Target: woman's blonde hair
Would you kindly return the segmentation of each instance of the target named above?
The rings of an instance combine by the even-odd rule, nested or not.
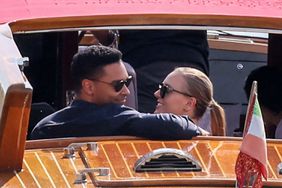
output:
[[[202,72],[194,68],[186,67],[179,67],[174,70],[174,72],[180,72],[186,82],[185,92],[190,95],[196,98],[197,102],[196,103],[196,109],[194,113],[195,117],[199,119],[202,117],[208,107],[211,109],[211,127],[212,135],[217,136],[222,136],[226,135],[226,126],[225,113],[223,109],[213,98],[213,85],[209,78]]]

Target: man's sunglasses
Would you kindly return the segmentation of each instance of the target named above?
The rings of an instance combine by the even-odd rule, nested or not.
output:
[[[192,96],[183,92],[176,90],[173,88],[169,86],[162,83],[160,85],[159,83],[160,97],[163,98],[167,95],[172,92],[176,92],[186,96],[192,97]]]
[[[132,75],[128,76],[128,78],[124,80],[115,80],[111,82],[106,82],[101,80],[95,79],[91,79],[87,78],[90,80],[99,82],[110,85],[113,87],[116,92],[118,92],[122,89],[124,85],[127,87],[129,86],[132,80],[132,76],[130,76]]]

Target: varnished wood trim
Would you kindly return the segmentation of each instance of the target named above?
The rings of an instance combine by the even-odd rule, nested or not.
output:
[[[56,186],[54,183],[54,182],[48,171],[42,161],[37,152],[35,152],[36,159],[38,160],[41,166],[49,180],[52,186],[55,188]]]
[[[98,150],[96,154],[91,151],[86,150],[86,147],[82,147],[82,152],[84,156],[80,155],[79,152],[75,152],[76,159],[62,159],[63,151],[61,148],[55,149],[43,149],[27,150],[25,153],[25,163],[23,171],[17,172],[25,185],[32,185],[38,187],[34,179],[30,174],[31,169],[40,186],[46,185],[53,186],[43,170],[42,164],[50,174],[56,186],[63,186],[67,187],[66,182],[66,178],[72,188],[76,172],[87,167],[96,168],[101,166],[110,168],[111,175],[107,177],[94,176],[95,183],[92,184],[90,174],[87,175],[88,185],[110,187],[117,186],[126,187],[139,186],[162,187],[163,185],[170,186],[187,187],[186,185],[193,187],[230,187],[234,186],[235,180],[234,170],[230,169],[234,166],[241,142],[237,140],[231,140],[221,141],[220,137],[212,137],[212,142],[208,136],[204,138],[200,137],[192,140],[168,141],[136,140],[102,141],[98,142]],[[189,172],[149,172],[147,176],[146,173],[135,173],[132,167],[137,159],[154,149],[164,147],[179,148],[189,153],[202,164],[207,165],[209,172],[205,171],[204,166],[202,172]],[[269,169],[268,181],[263,181],[265,187],[280,187],[282,179],[278,176],[275,168],[281,160],[282,147],[281,142],[277,144],[273,143],[268,143],[269,153],[273,155],[272,160],[268,160],[268,165],[272,165],[273,172]],[[11,179],[9,185],[21,185],[16,176],[11,178],[8,175],[4,174],[4,186],[9,184],[5,183],[5,178]],[[57,168],[56,161],[62,166],[62,172]],[[3,174],[0,173],[0,181],[3,181]],[[84,159],[88,160],[89,165],[85,165]],[[38,163],[38,156],[42,161],[42,163]],[[231,156],[225,155],[229,150]],[[62,176],[62,173],[65,174],[65,180]],[[53,175],[57,173],[56,178]]]
[[[9,87],[5,96],[5,101],[3,106],[1,119],[0,124],[0,170],[20,170],[22,166],[22,161],[24,153],[26,137],[26,134],[28,126],[30,109],[31,104],[32,92],[32,88],[25,88],[25,84],[14,84]]]
[[[219,144],[216,148],[212,148],[212,147],[208,141],[208,145],[211,149],[212,155],[214,158],[223,176],[226,177],[226,176],[223,169],[222,168],[221,164],[217,158],[215,153],[216,153],[219,148],[223,145],[222,142],[219,142]]]
[[[183,186],[188,185],[198,187],[198,186],[202,186],[203,187],[212,185],[218,187],[235,186],[234,179],[222,178],[213,178],[208,180],[199,178],[200,179],[191,179],[187,178],[183,179],[180,181],[176,179],[177,178],[173,179],[166,178],[166,179],[146,179],[135,181],[137,180],[132,180],[112,181],[98,181],[97,184],[99,186],[111,186],[109,187],[116,186],[126,187],[135,186],[159,186],[163,185],[170,186]]]
[[[62,169],[59,163],[58,162],[58,161],[55,156],[53,152],[51,151],[50,153],[52,157],[52,158],[54,161],[58,169],[66,184],[68,188],[72,188],[71,187]]]
[[[24,159],[23,161],[28,171],[32,177],[37,186],[37,187],[41,188],[41,186],[34,174],[33,172],[26,161]]]
[[[209,174],[209,171],[207,170],[207,166],[206,166],[200,153],[198,149],[197,148],[196,146],[195,148],[194,148],[197,154],[199,159],[200,159],[202,165],[201,165],[204,169],[207,174]]]
[[[13,32],[31,31],[38,30],[60,29],[65,28],[77,28],[98,26],[121,26],[125,25],[129,26],[140,25],[187,25],[202,26],[233,27],[251,28],[272,29],[282,29],[282,23],[281,18],[268,18],[260,17],[240,16],[218,15],[204,15],[182,14],[122,14],[118,15],[91,15],[87,16],[47,18],[42,18],[26,20],[21,20],[10,23],[11,28]]]
[[[15,175],[20,183],[20,185],[23,187],[21,188],[26,188],[26,187],[22,180],[18,174],[17,171],[13,170],[15,171],[13,171]]]
[[[212,49],[227,50],[234,51],[249,52],[258,53],[267,54],[268,47],[267,44],[263,43],[249,43],[230,41],[222,39],[210,39],[208,40],[209,44],[209,47]]]
[[[122,160],[123,160],[127,170],[128,170],[129,174],[130,174],[131,178],[133,177],[132,170],[130,169],[128,164],[125,158],[124,157],[123,153],[120,148],[118,143],[115,144],[121,156],[122,156]]]
[[[270,170],[269,174],[270,173],[272,173],[273,177],[277,179],[276,173],[275,172],[271,165],[270,166],[269,161],[267,161],[267,165]]]
[[[142,138],[135,137],[131,136],[100,136],[96,137],[77,137],[61,138],[49,139],[29,140],[26,143],[26,149],[34,149],[38,148],[42,149],[47,148],[59,148],[66,147],[72,143],[91,142],[99,141],[103,141],[116,140],[116,141],[121,140],[141,140]]]
[[[110,166],[111,170],[111,172],[113,172],[114,177],[118,177],[112,164],[110,159],[109,158],[109,157],[106,151],[103,146],[102,144],[101,147],[101,148]]]
[[[137,137],[131,136],[101,136],[99,137],[76,137],[64,138],[48,139],[34,140],[30,140],[26,142],[26,149],[34,149],[38,148],[42,149],[47,148],[60,148],[65,147],[72,143],[88,142],[103,141],[108,141],[115,140],[113,141],[130,140],[144,140],[144,138]],[[242,137],[233,137],[213,136],[198,136],[191,139],[194,140],[211,140],[209,141],[216,140],[223,141],[227,140],[232,141],[232,140],[237,141],[242,141]],[[282,143],[282,139],[267,139],[268,144],[269,143]]]
[[[275,150],[276,150],[277,154],[279,157],[282,162],[282,157],[279,152],[276,146],[274,146]]]

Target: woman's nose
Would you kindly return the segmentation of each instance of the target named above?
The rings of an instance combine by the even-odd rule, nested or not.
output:
[[[154,92],[154,96],[157,98],[160,98],[160,90],[158,88],[158,90]]]

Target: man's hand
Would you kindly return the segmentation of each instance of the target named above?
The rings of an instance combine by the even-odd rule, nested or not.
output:
[[[205,130],[198,126],[198,130],[199,130],[201,136],[208,136],[211,134],[209,132]]]

